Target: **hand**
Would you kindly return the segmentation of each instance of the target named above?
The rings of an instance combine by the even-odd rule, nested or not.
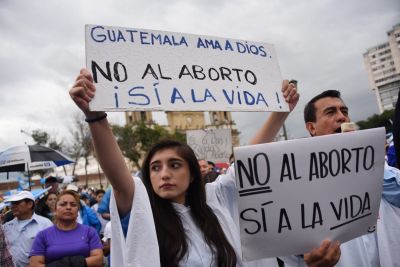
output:
[[[297,91],[297,85],[294,83],[289,83],[289,81],[288,80],[284,80],[282,83],[282,90],[283,96],[289,107],[290,112],[294,109],[298,102],[300,96],[298,92]]]
[[[70,90],[69,93],[72,99],[79,108],[87,115],[90,113],[89,104],[90,100],[91,101],[95,94],[96,89],[93,83],[93,79],[90,73],[85,69],[81,69],[80,73],[76,79],[76,80],[73,86]]]
[[[307,264],[310,267],[323,267],[334,266],[338,261],[340,257],[341,252],[340,249],[340,244],[337,240],[336,242],[332,244],[330,240],[324,240],[320,247],[314,249],[308,253],[304,254],[304,260]]]

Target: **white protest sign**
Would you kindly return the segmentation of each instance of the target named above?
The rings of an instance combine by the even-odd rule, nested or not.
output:
[[[92,73],[97,90],[95,98],[91,102],[89,107],[93,110],[117,111],[136,110],[189,111],[289,111],[281,92],[281,84],[282,80],[275,50],[272,44],[181,33],[94,25],[85,25],[86,63],[88,70]]]
[[[243,258],[249,260],[278,256],[303,254],[319,246],[324,239],[337,240],[344,242],[366,233],[374,231],[381,197],[383,179],[385,132],[384,128],[375,129],[316,137],[251,146],[239,147],[234,149],[236,164],[236,178],[239,195],[239,207],[241,238]]]
[[[229,158],[232,153],[232,144],[231,129],[209,129],[207,130],[192,130],[186,131],[187,140],[187,144],[193,149],[198,159],[203,159],[217,163],[222,162],[228,162]]]

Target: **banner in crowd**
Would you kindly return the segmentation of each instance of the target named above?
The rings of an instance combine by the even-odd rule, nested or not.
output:
[[[209,129],[207,130],[190,130],[186,131],[187,140],[187,144],[193,149],[198,159],[204,159],[216,163],[225,162],[229,162],[229,158],[232,153],[232,144],[231,129]]]
[[[250,146],[234,148],[237,188],[238,186],[240,226],[243,257],[248,260],[278,256],[302,254],[320,246],[324,239],[336,240],[344,242],[364,234],[374,232],[380,203],[383,179],[385,134],[384,128],[359,131]]]
[[[95,85],[97,89],[95,98],[90,102],[91,110],[120,111],[132,110],[192,111],[287,111],[288,107],[281,93],[281,85],[282,79],[274,46],[270,44],[257,42],[181,33],[95,25],[85,25],[86,61],[87,69],[92,73]]]

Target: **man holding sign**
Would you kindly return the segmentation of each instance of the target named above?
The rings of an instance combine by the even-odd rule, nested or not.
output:
[[[382,198],[380,209],[380,217],[378,218],[377,231],[354,239],[347,242],[342,245],[342,256],[337,266],[392,266],[400,262],[398,251],[400,247],[399,237],[400,233],[397,226],[393,225],[400,217],[400,209],[399,209]],[[308,102],[304,110],[304,117],[307,129],[311,136],[320,136],[338,133],[346,131],[345,127],[349,125],[350,120],[347,107],[341,98],[340,92],[333,90],[328,90],[316,96]],[[388,176],[392,177],[396,175],[385,166],[385,183]],[[383,188],[383,195],[385,195],[385,185]],[[392,235],[388,238],[384,235]],[[384,225],[381,221],[386,220]],[[392,216],[389,218],[385,218],[385,216]],[[400,187],[395,183],[396,188]],[[397,199],[399,197],[397,192]]]

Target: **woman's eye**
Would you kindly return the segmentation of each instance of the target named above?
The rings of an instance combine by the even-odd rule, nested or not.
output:
[[[160,167],[158,166],[152,166],[151,169],[153,171],[159,171]]]
[[[182,165],[179,163],[173,163],[172,162],[171,167],[175,169],[180,167]]]

